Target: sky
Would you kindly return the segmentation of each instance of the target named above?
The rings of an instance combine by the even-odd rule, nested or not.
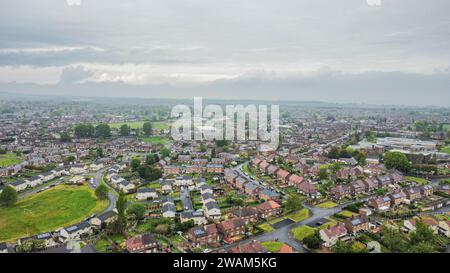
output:
[[[450,106],[450,6],[450,1],[446,0],[246,0],[213,1],[209,0],[13,0],[0,0],[0,92],[90,96],[174,98],[192,98],[195,94],[209,98],[320,101],[381,104]]]

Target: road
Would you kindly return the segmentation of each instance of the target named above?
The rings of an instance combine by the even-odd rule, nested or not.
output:
[[[117,199],[115,194],[114,193],[114,189],[111,187],[106,183],[104,183],[109,189],[108,196],[109,204],[108,206],[103,213],[106,212],[112,211],[115,208]],[[94,178],[93,181],[94,183],[93,184],[89,183],[89,185],[92,189],[96,189],[100,184],[101,183],[103,174],[106,170],[107,169],[101,169],[93,174]]]
[[[194,211],[194,207],[192,201],[190,197],[189,189],[186,187],[182,187],[181,193],[180,195],[180,199],[183,204],[183,208],[185,212],[189,212]]]
[[[340,142],[341,141],[345,140],[351,136],[351,135],[355,133],[356,132],[352,132],[352,133],[347,134],[332,141],[326,144],[319,145],[319,147],[313,148],[302,154],[309,154],[315,152],[316,152],[320,149],[323,149],[333,145]]]
[[[21,199],[31,195],[35,194],[39,192],[44,191],[49,188],[60,184],[65,182],[66,179],[63,177],[61,178],[59,178],[53,182],[45,183],[42,185],[29,191],[19,194],[19,199]]]

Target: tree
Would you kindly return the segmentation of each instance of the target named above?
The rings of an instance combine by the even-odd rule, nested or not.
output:
[[[120,135],[123,136],[129,136],[131,132],[131,127],[126,124],[123,124],[120,128]]]
[[[335,253],[353,253],[351,245],[345,242],[338,240],[334,246],[332,247],[332,251]]]
[[[180,222],[176,224],[175,229],[175,230],[185,232],[189,230],[191,228],[195,226],[194,220],[191,220],[181,223]]]
[[[137,203],[133,203],[127,210],[127,214],[133,218],[137,220],[140,220],[144,218],[146,209],[144,205]]]
[[[147,165],[141,165],[137,170],[139,174],[142,179],[150,180],[151,181],[156,180],[162,177],[162,173],[160,169],[157,169]]]
[[[323,242],[318,231],[317,230],[314,234],[307,237],[303,239],[303,242],[308,248],[313,249],[318,249]]]
[[[97,157],[102,158],[100,157],[104,157],[103,149],[102,148],[98,148],[96,151],[96,153]]]
[[[214,146],[211,150],[211,158],[215,158],[216,156],[216,149]]]
[[[149,122],[145,122],[143,125],[143,130],[145,135],[152,135],[153,131],[153,128],[151,123]]]
[[[109,192],[108,188],[105,184],[101,183],[96,189],[95,191],[95,195],[96,195],[98,199],[103,200],[105,200],[108,196],[108,192]]]
[[[6,186],[0,194],[0,205],[8,207],[13,206],[16,202],[18,198],[18,195],[15,189],[10,186]]]
[[[165,147],[161,148],[160,152],[161,158],[169,157],[170,155],[170,150]]]
[[[285,205],[286,211],[294,211],[303,208],[301,199],[298,195],[292,194],[287,198],[287,200]]]
[[[64,133],[61,133],[60,137],[60,141],[65,143],[70,142],[71,142],[71,136],[66,132],[62,132]]]
[[[395,169],[404,172],[408,172],[411,168],[411,164],[405,154],[404,154],[400,152],[386,152],[384,156],[384,163],[387,169]]]
[[[133,158],[131,161],[130,165],[133,171],[139,170],[137,169],[140,167],[141,163],[140,159],[136,158]]]
[[[340,156],[340,149],[337,147],[333,147],[327,155],[328,158],[333,159],[338,159]]]
[[[432,249],[436,250],[434,246],[437,245],[437,237],[430,228],[421,221],[419,220],[420,221],[416,221],[416,230],[410,234],[410,240],[411,246],[416,246],[420,245],[422,249],[424,247],[425,247],[424,243],[429,244],[434,248]]]
[[[148,165],[152,165],[158,162],[159,160],[158,155],[153,153],[146,155],[146,164]]]
[[[201,145],[200,143],[200,152],[204,152],[203,153],[207,151],[207,148],[205,144],[204,146],[203,142]]]
[[[156,226],[155,231],[156,233],[164,235],[168,233],[169,231],[169,226],[166,224],[160,224]]]
[[[118,216],[116,220],[113,225],[112,230],[115,234],[124,234],[126,230],[127,226],[127,219],[125,214],[127,206],[127,202],[125,193],[121,190],[119,193],[119,195],[118,199],[116,203],[116,208],[118,212]]]
[[[94,136],[95,129],[93,125],[89,124],[79,124],[75,126],[75,133],[74,133],[77,138],[89,138]]]
[[[98,138],[107,138],[111,137],[111,129],[109,125],[105,123],[104,123],[97,125],[95,129],[95,136]]]
[[[408,247],[408,241],[406,237],[403,233],[398,230],[384,226],[382,228],[382,235],[383,233],[382,241],[383,245],[385,245],[391,252],[398,253],[403,253],[407,251]]]
[[[320,168],[319,171],[318,175],[321,180],[327,180],[329,178],[328,169],[326,168]]]
[[[45,243],[43,240],[31,239],[29,240],[27,240],[16,247],[16,251],[19,253],[32,253],[37,251],[44,250],[46,246],[45,247]]]

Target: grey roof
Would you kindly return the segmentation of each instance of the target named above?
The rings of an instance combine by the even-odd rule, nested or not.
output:
[[[208,210],[216,209],[220,209],[220,208],[217,203],[218,202],[212,201],[211,202],[207,202],[205,205]]]
[[[66,231],[69,233],[74,233],[78,231],[79,230],[85,229],[86,228],[90,226],[91,225],[87,222],[86,221],[82,222],[76,225],[68,227],[67,229],[66,227]]]
[[[139,188],[137,191],[137,193],[155,193],[156,191],[155,189],[151,188]]]
[[[170,203],[166,204],[165,204],[161,207],[161,211],[162,213],[169,212],[176,212],[176,208],[174,204]]]

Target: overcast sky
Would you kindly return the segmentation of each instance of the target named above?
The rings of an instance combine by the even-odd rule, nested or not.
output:
[[[245,99],[316,100],[342,102],[389,104],[450,106],[450,1],[446,0],[228,0],[221,1],[204,0],[0,0],[0,91],[100,96],[191,97],[195,94],[212,98]]]

